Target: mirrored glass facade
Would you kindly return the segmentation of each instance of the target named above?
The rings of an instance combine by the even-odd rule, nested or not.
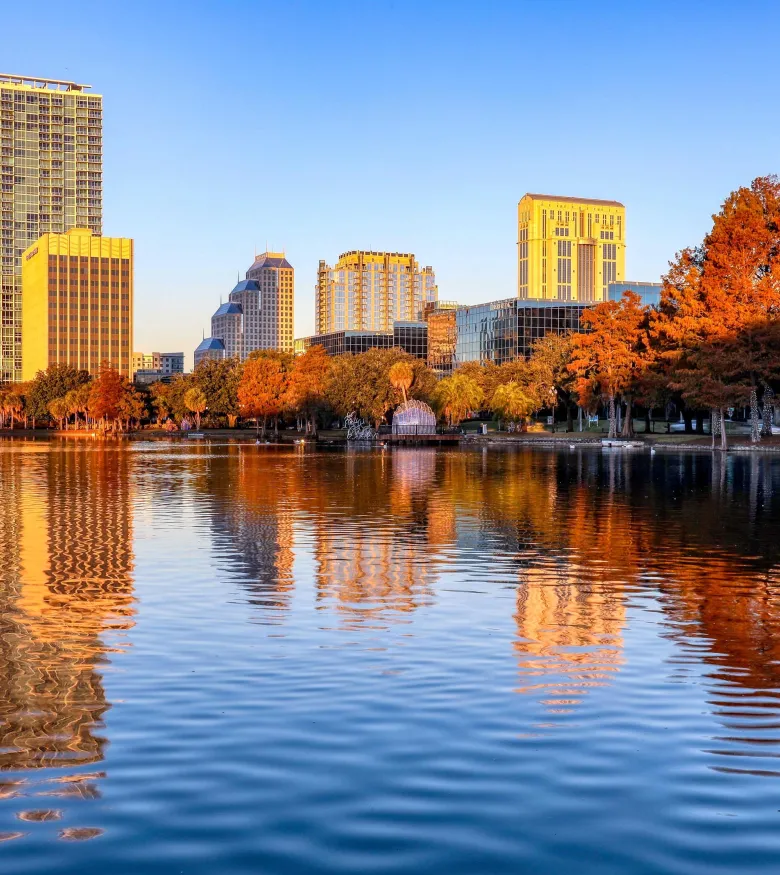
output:
[[[508,299],[469,307],[461,307],[456,312],[457,337],[455,355],[455,365],[473,361],[500,364],[530,355],[533,343],[549,333],[581,332],[580,317],[587,305],[572,303],[568,304],[552,301],[527,301],[516,299]]]
[[[427,327],[425,323],[411,322],[396,322],[392,331],[375,332],[361,331],[339,331],[298,339],[294,342],[296,354],[301,354],[313,345],[322,345],[329,356],[361,353],[374,348],[386,349],[397,348],[424,360],[427,355]]]

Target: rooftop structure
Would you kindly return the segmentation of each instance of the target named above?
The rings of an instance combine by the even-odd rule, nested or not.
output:
[[[36,77],[29,77],[6,73],[0,73],[0,83],[6,83],[16,85],[21,85],[38,89],[43,88],[51,90],[76,91],[79,92],[86,90],[91,89],[91,85],[77,83],[72,81],[52,79]]]

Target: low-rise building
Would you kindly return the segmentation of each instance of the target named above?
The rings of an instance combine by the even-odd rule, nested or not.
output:
[[[626,291],[632,291],[639,295],[643,305],[655,307],[660,303],[660,295],[662,284],[649,282],[632,282],[627,281],[621,282],[609,283],[607,299],[611,301],[619,301]]]
[[[303,354],[309,347],[317,345],[323,346],[327,354],[331,356],[362,353],[374,348],[386,349],[399,348],[418,358],[425,360],[427,356],[427,325],[423,322],[399,322],[394,323],[392,331],[368,331],[348,330],[338,331],[296,339],[295,344],[296,354]]]
[[[455,367],[466,362],[478,362],[499,364],[530,356],[534,342],[551,332],[560,334],[581,331],[581,313],[590,305],[555,301],[525,300],[514,298],[477,305],[460,307],[456,312],[456,332]]]
[[[148,384],[159,381],[169,381],[174,377],[184,373],[184,352],[167,353],[155,352],[150,353],[136,352],[133,355],[133,378],[136,383],[143,384]]]

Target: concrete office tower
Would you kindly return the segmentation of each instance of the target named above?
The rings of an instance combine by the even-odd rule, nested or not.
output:
[[[241,304],[243,311],[243,359],[256,349],[270,349],[292,353],[294,349],[293,314],[294,302],[294,270],[283,253],[266,252],[257,256],[246,273],[246,280],[256,283],[256,288],[240,288],[245,284],[239,283],[230,296],[230,301]]]
[[[354,250],[342,254],[334,266],[328,266],[323,260],[319,263],[317,284],[315,290],[315,328],[318,335],[344,330],[375,331],[391,331],[396,321],[416,322],[422,320],[425,305],[437,301],[438,293],[433,269],[429,266],[420,268],[413,254]]]
[[[24,252],[22,259],[23,304],[22,309],[22,379],[27,381],[52,364],[65,364],[97,374],[102,363],[107,362],[128,378],[132,378],[133,298],[133,243],[131,239],[93,236],[92,230],[76,228],[64,234],[47,233]]]
[[[0,382],[22,380],[22,253],[42,235],[63,233],[74,227],[86,228],[99,236],[102,232],[102,96],[88,92],[90,86],[64,81],[0,74],[0,302],[2,310],[0,345]]]
[[[573,301],[589,303],[607,300],[609,284],[623,280],[625,272],[625,206],[616,201],[533,194],[525,194],[518,205],[518,297],[522,299]]]

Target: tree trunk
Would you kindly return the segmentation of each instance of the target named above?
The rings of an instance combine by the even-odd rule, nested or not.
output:
[[[632,408],[633,402],[631,395],[626,396],[626,408],[622,431],[622,437],[629,438],[634,437],[633,420],[633,412]]]
[[[751,442],[755,443],[760,440],[760,434],[759,417],[757,395],[757,391],[755,386],[753,386],[750,395],[750,413],[751,435]]]
[[[719,413],[719,419],[721,442],[721,451],[727,451],[727,438],[726,427],[725,414],[723,408],[720,408]]]
[[[703,435],[704,433],[704,410],[697,410],[696,413],[697,413],[696,434]]]
[[[683,408],[682,414],[684,421],[684,432],[687,434],[693,434],[692,415],[691,411],[687,408]]]
[[[612,439],[617,436],[616,425],[616,416],[614,395],[609,395],[608,412],[608,437]]]
[[[648,435],[651,431],[651,408],[647,406],[645,414],[645,428],[644,433]]]
[[[567,415],[566,432],[574,432],[574,427],[573,410],[574,406],[570,400],[566,400],[566,411]]]
[[[262,438],[264,439],[266,438],[267,428],[267,415],[263,415],[262,424],[262,431],[261,429]]]
[[[774,404],[773,403],[774,393],[771,387],[767,386],[764,390],[763,397],[762,423],[761,434],[762,437],[769,437],[772,433],[772,421]]]

